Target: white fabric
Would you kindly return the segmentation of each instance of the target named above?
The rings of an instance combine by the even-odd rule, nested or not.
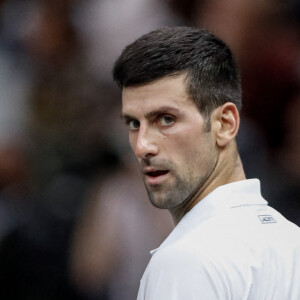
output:
[[[256,179],[250,179],[229,184],[219,187],[201,201],[188,213],[184,217],[158,249],[152,251],[152,258],[142,278],[138,295],[138,300],[197,300],[201,299],[210,300],[234,299],[239,300],[245,299],[260,300],[300,300],[300,228],[287,220],[279,212],[268,206],[260,193],[260,182]]]

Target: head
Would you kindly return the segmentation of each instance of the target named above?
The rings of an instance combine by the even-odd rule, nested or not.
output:
[[[234,140],[239,124],[238,112],[241,107],[241,99],[240,76],[230,50],[224,43],[206,30],[184,27],[167,27],[146,34],[125,48],[115,64],[113,72],[114,79],[122,89],[123,109],[122,113],[130,129],[129,133],[130,143],[140,163],[143,172],[148,193],[153,204],[162,208],[172,208],[191,198],[204,185],[214,172],[217,165],[220,151]],[[226,138],[219,137],[224,126],[232,133],[225,133]],[[229,130],[229,123],[234,125]]]
[[[191,99],[194,101],[199,110],[205,117],[209,116],[213,109],[227,102],[233,102],[240,111],[241,107],[241,94],[240,77],[239,72],[229,47],[223,42],[207,30],[187,27],[167,27],[148,33],[126,47],[116,62],[113,71],[114,80],[122,88],[130,87],[149,83],[164,77],[182,75],[186,75],[186,90]]]

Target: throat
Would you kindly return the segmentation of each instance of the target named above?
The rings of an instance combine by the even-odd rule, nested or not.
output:
[[[170,212],[174,222],[176,226],[186,213],[187,213],[202,199],[206,196],[209,192],[206,193],[205,186],[205,180],[202,180],[190,195],[180,204],[174,207],[169,209]]]
[[[215,162],[212,166],[211,170],[206,175],[206,176],[200,179],[198,184],[191,194],[180,204],[170,209],[169,210],[172,216],[172,217],[175,224],[176,226],[186,213],[187,213],[199,202],[211,192],[216,188],[215,183],[215,174],[214,174],[218,163],[218,159],[217,158]]]

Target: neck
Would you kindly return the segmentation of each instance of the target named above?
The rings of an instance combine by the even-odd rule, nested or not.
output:
[[[199,202],[205,197],[218,187],[223,185],[242,180],[246,179],[241,160],[237,152],[232,159],[228,159],[228,156],[220,154],[217,161],[215,166],[210,174],[202,181],[194,192],[181,204],[169,210],[172,216],[175,225],[177,225],[184,215],[188,212]],[[231,154],[232,157],[232,151]]]

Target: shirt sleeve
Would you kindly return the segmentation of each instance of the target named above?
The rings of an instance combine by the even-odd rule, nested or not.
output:
[[[174,249],[171,251],[165,250],[157,252],[152,258],[142,278],[137,300],[156,300],[160,299],[169,300],[208,300],[232,299],[226,280],[219,265],[214,263],[208,256],[183,249]]]

